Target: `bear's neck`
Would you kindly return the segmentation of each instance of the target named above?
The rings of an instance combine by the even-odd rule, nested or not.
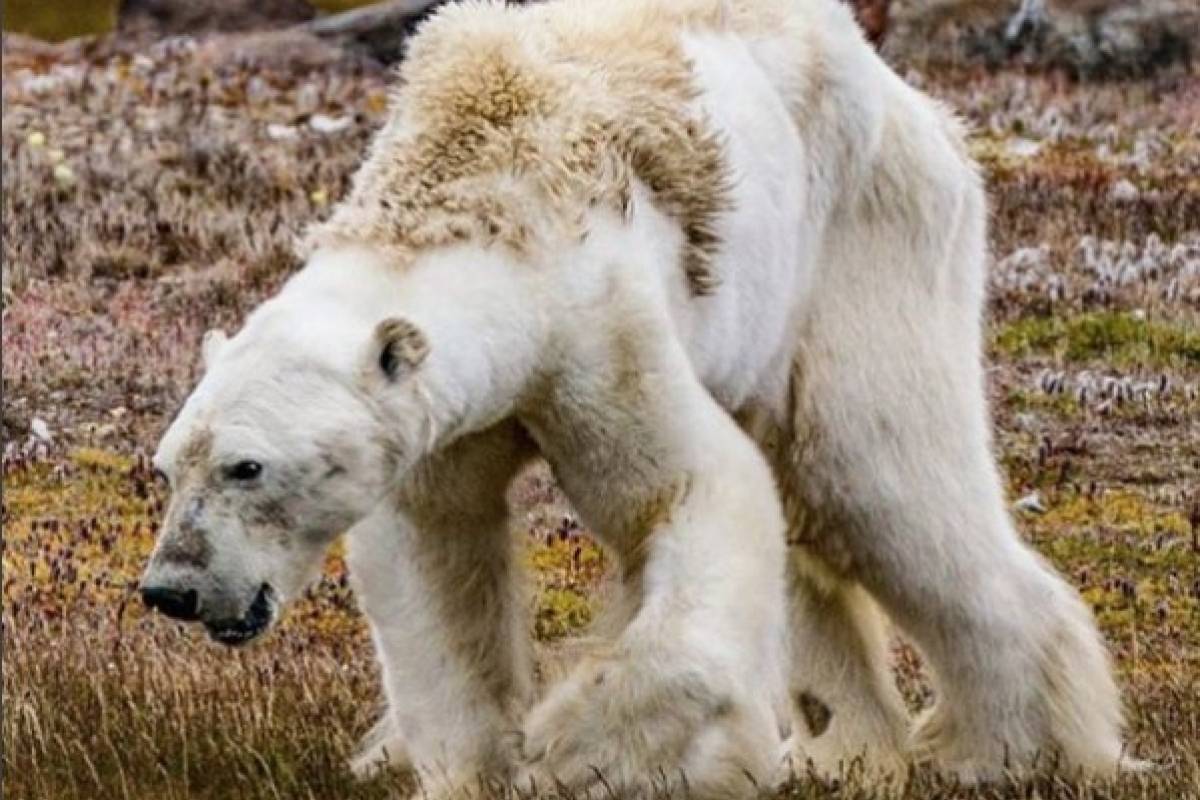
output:
[[[337,304],[336,314],[347,316],[363,348],[378,322],[398,316],[414,324],[428,342],[428,354],[413,374],[398,384],[390,416],[402,427],[406,445],[418,452],[430,452],[463,435],[486,428],[511,414],[542,359],[547,340],[545,316],[539,313],[540,282],[529,264],[518,264],[493,250],[465,245],[431,252],[401,267],[376,250],[346,249],[318,251],[296,280],[296,290],[310,296],[313,302]]]

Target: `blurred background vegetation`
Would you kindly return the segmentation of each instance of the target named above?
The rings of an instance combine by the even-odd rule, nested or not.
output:
[[[4,31],[20,33],[51,41],[60,41],[82,35],[109,32],[116,26],[121,0],[0,0],[0,13]],[[376,0],[306,0],[316,9],[323,12],[336,12],[372,3]]]
[[[2,7],[3,30],[21,33],[44,39],[56,41],[90,33],[99,33],[108,31],[115,27],[120,0],[3,0]]]

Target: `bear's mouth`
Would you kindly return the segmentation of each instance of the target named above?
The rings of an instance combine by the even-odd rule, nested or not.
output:
[[[260,587],[247,611],[241,618],[205,621],[205,625],[210,636],[216,641],[228,646],[240,646],[256,638],[269,627],[275,616],[276,603],[274,591],[268,584],[264,583]]]

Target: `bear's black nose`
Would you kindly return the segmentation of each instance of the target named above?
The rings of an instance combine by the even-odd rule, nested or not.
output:
[[[160,586],[145,586],[141,591],[143,601],[147,606],[158,610],[168,616],[183,621],[194,621],[198,619],[198,596],[195,590],[182,591]]]

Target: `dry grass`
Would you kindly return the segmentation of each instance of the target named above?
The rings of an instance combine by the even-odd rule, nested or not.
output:
[[[374,664],[336,553],[322,583],[262,645],[235,653],[207,643],[202,634],[143,613],[132,590],[164,500],[146,472],[145,455],[194,378],[199,334],[212,324],[231,326],[294,268],[290,239],[340,193],[381,115],[384,83],[380,75],[338,69],[310,76],[217,68],[183,43],[135,55],[110,45],[64,59],[7,49],[4,56],[4,363],[3,790],[5,798],[372,798],[411,790],[403,776],[354,785],[342,762],[378,709]],[[1130,749],[1165,766],[1156,772],[1105,784],[1060,777],[968,790],[921,772],[894,788],[869,787],[851,773],[834,783],[798,778],[781,794],[798,798],[1196,798],[1200,796],[1200,120],[1200,78],[1180,72],[1141,82],[1082,86],[1047,77],[946,68],[912,76],[964,111],[976,129],[973,146],[987,169],[995,197],[990,376],[998,445],[1014,499],[1036,493],[1044,514],[1022,514],[1021,531],[1075,581],[1095,609],[1116,656],[1130,709]],[[531,620],[540,639],[550,643],[587,623],[604,563],[543,471],[534,472],[516,489],[517,535],[527,537],[538,590]],[[908,651],[900,650],[903,679],[915,704],[930,699]],[[340,132],[319,133],[322,118],[346,121]]]

